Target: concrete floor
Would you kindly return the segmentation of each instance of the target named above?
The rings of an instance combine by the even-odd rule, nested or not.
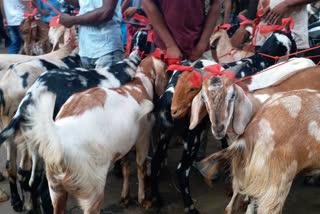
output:
[[[190,176],[191,191],[195,205],[202,214],[220,213],[224,213],[224,209],[231,198],[226,196],[227,185],[224,178],[219,179],[213,183],[213,187],[209,188],[198,171],[192,168]],[[183,205],[178,188],[178,184],[175,170],[182,151],[182,146],[173,145],[169,152],[168,166],[161,171],[160,186],[161,195],[164,201],[164,205],[160,212],[162,214],[178,214],[183,213]],[[319,186],[304,185],[302,177],[298,177],[295,181],[286,202],[283,214],[320,214],[320,190]],[[131,180],[131,189],[130,194],[133,200],[132,204],[127,208],[121,207],[119,204],[122,179],[110,174],[107,179],[105,193],[105,202],[101,214],[128,214],[157,213],[153,209],[146,211],[136,204],[137,192],[137,183],[135,167],[132,167]],[[75,214],[82,213],[74,199],[69,196],[68,203],[68,214]],[[0,203],[0,214],[15,214],[10,205],[10,201]],[[210,136],[207,151],[208,154],[219,149],[219,144]],[[0,149],[0,171],[4,170],[6,154],[4,145]],[[0,186],[8,192],[9,190],[8,180],[0,182]],[[7,53],[8,49],[0,48],[0,53]],[[132,157],[132,166],[136,165]]]
[[[209,188],[198,171],[192,168],[190,177],[191,191],[195,204],[199,211],[204,214],[215,213],[224,213],[224,210],[230,198],[226,196],[226,191],[228,186],[225,181],[226,179],[221,177],[213,183],[213,187]],[[182,202],[178,188],[177,178],[175,174],[175,170],[183,148],[179,145],[172,145],[169,152],[168,166],[161,171],[160,184],[161,195],[164,200],[164,205],[160,212],[162,214],[172,214],[183,213],[183,207]],[[130,187],[131,189],[130,193],[132,200],[131,205],[127,208],[121,207],[119,204],[122,179],[117,177],[111,173],[106,182],[105,197],[105,202],[101,213],[105,214],[109,214],[113,213],[118,214],[140,214],[147,213],[152,214],[157,212],[153,209],[147,211],[137,205],[136,201],[137,195],[137,183],[134,159],[134,154],[132,154],[131,162],[133,167],[131,167]],[[320,214],[320,190],[318,186],[305,185],[302,177],[298,177],[295,181],[286,202],[283,214]],[[73,198],[68,198],[68,214],[75,214],[82,213],[76,202]],[[16,214],[11,208],[9,202],[0,203],[0,214]],[[210,143],[207,152],[209,153],[217,150],[219,145],[211,136],[209,139]],[[5,160],[5,148],[1,146],[0,153],[0,162],[1,170],[4,170]],[[9,191],[8,180],[0,182],[0,186],[7,191]]]

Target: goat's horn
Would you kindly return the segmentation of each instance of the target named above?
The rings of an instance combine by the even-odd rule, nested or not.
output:
[[[236,75],[243,67],[249,63],[247,60],[246,62],[244,62],[240,64],[236,65],[225,70],[224,72],[228,72],[233,73]]]
[[[192,67],[192,69],[198,72],[198,74],[199,72],[202,77],[203,77],[211,73],[203,69],[199,68]]]

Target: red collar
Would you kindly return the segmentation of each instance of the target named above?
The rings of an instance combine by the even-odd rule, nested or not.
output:
[[[155,80],[150,74],[143,71],[141,71],[141,72],[151,79],[154,83],[155,81]]]

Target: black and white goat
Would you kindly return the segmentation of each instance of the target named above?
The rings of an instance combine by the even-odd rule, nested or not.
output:
[[[64,69],[77,67],[80,62],[80,58],[77,54],[73,56],[68,56],[61,59],[52,60],[38,59],[33,59],[17,63],[10,65],[8,69],[0,80],[0,118],[3,128],[7,126],[14,115],[22,99],[27,91],[37,78],[44,72],[54,69]],[[20,198],[16,184],[17,172],[16,160],[17,156],[17,144],[9,142],[13,139],[9,139],[6,144],[7,152],[7,160],[6,167],[10,185],[11,199],[11,205],[15,211],[22,211],[23,204]],[[36,184],[30,189],[29,181],[31,174],[30,169],[32,165],[32,159],[24,148],[20,148],[21,159],[18,171],[18,176],[21,186],[21,191],[23,194],[25,209],[29,210],[32,206],[30,195],[30,191],[36,191]]]
[[[151,43],[147,41],[148,30],[141,30],[137,32],[133,38],[131,53],[128,58],[121,61],[110,67],[96,70],[87,70],[82,68],[66,69],[53,69],[42,74],[28,91],[21,103],[14,117],[0,135],[0,145],[9,138],[15,136],[20,127],[21,122],[25,119],[26,110],[31,108],[37,111],[37,106],[34,106],[34,100],[40,92],[45,91],[53,92],[56,96],[56,100],[54,112],[54,117],[65,102],[72,94],[83,91],[90,88],[99,86],[108,88],[117,87],[130,81],[135,74],[137,68],[142,59],[141,51],[148,55],[151,48]],[[38,150],[35,148],[28,148],[30,154]]]

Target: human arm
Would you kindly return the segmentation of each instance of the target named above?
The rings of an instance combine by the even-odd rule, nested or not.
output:
[[[123,14],[128,7],[129,7],[131,0],[124,0],[122,4],[121,5],[121,11]]]
[[[32,0],[32,5],[36,8],[37,8],[38,11],[44,16],[49,16],[50,15],[50,11],[48,10],[41,9],[35,1],[36,0]],[[30,8],[29,6],[28,8]]]
[[[77,16],[71,16],[65,13],[60,16],[60,23],[65,26],[70,28],[74,25],[97,25],[103,22],[111,20],[114,14],[114,12],[118,2],[118,0],[103,0],[103,4],[101,8],[97,8],[85,14]]]
[[[3,21],[2,19],[4,27],[8,27],[5,13],[3,4],[3,0],[0,0],[0,4],[2,16],[3,16]]]
[[[167,57],[172,58],[182,58],[182,54],[175,40],[171,34],[165,22],[163,15],[160,11],[156,4],[155,4],[153,0],[143,0],[143,8],[145,13],[146,13],[148,18],[149,18],[153,28],[160,38],[166,47],[167,51]]]
[[[80,8],[79,1],[80,0],[64,0],[64,2],[73,6],[77,8]]]
[[[190,60],[196,60],[200,58],[205,51],[209,44],[209,41],[214,29],[216,25],[216,23],[220,13],[219,14],[220,8],[220,0],[211,0],[212,4],[206,18],[204,27],[199,41],[192,51],[190,58]]]
[[[285,13],[286,12],[291,8],[297,6],[301,6],[305,5],[309,3],[316,2],[316,0],[286,0],[280,3],[267,13],[267,17],[266,15],[265,21],[272,24],[277,24],[281,19]]]
[[[225,4],[224,19],[224,24],[228,24],[229,22],[231,12],[232,4],[232,0],[225,0]]]

